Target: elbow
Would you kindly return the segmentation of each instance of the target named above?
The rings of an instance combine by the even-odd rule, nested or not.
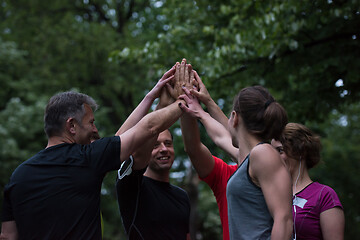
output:
[[[285,234],[287,238],[285,239],[290,239],[292,235],[293,231],[293,223],[292,214],[288,215],[287,214],[284,218],[283,223],[284,221]]]
[[[198,146],[198,145],[194,143],[188,144],[185,143],[184,146],[184,150],[186,154],[190,157],[196,154],[196,152],[198,152],[200,148],[200,146]]]
[[[284,214],[283,216],[279,216],[276,218],[274,218],[274,223],[273,228],[272,235],[279,237],[279,239],[291,239],[291,238],[293,231],[293,224],[292,213],[288,214]]]
[[[150,118],[146,116],[138,123],[142,122],[142,126],[140,130],[147,138],[151,138],[157,136],[160,132],[161,130],[157,120],[153,118]]]

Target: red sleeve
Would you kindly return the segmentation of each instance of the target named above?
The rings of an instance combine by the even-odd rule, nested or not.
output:
[[[204,178],[199,178],[202,180],[207,183],[212,190],[213,190],[214,194],[216,197],[220,195],[225,193],[226,195],[226,188],[227,182],[230,177],[235,171],[237,169],[237,165],[230,165],[226,163],[221,159],[214,156],[213,156],[215,163],[214,167],[212,171],[209,175]]]

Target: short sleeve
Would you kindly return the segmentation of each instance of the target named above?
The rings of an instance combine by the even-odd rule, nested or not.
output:
[[[89,145],[86,146],[86,151],[87,157],[90,161],[94,168],[98,171],[102,173],[106,173],[110,171],[120,169],[120,137],[116,136],[112,137],[106,137],[95,141]]]
[[[341,207],[339,208],[343,209],[343,207],[336,193],[331,187],[327,186],[325,186],[322,190],[321,194],[320,195],[320,213],[332,208],[337,207]]]
[[[207,183],[212,190],[213,190],[215,195],[217,195],[221,193],[219,192],[226,191],[226,186],[227,182],[230,177],[235,171],[237,167],[236,165],[230,165],[226,163],[221,159],[214,156],[213,157],[215,161],[214,167],[212,171],[208,176],[204,178],[199,178],[202,180]]]
[[[2,211],[1,221],[3,222],[10,221],[14,220],[13,211],[12,213],[12,208],[10,200],[10,194],[11,188],[10,184],[8,184],[5,186],[4,193],[4,198],[3,202]]]

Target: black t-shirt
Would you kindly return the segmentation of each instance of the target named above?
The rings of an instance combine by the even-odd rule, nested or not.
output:
[[[184,240],[189,232],[190,206],[190,202],[187,193],[182,189],[167,182],[162,182],[143,176],[144,171],[135,171],[130,175],[125,177],[121,180],[117,180],[116,184],[120,211],[124,227],[131,240],[140,239],[151,240],[160,239],[164,240],[169,239],[178,239]]]
[[[8,184],[5,188],[2,221],[16,221],[18,231],[20,239],[77,239],[101,239],[100,198],[101,185],[105,174],[109,171],[118,169],[120,165],[120,137],[110,137],[100,139],[88,145],[69,144],[65,143],[44,149],[20,165],[13,173]]]

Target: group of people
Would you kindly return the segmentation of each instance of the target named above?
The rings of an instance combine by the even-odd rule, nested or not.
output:
[[[260,86],[253,86],[242,89],[234,99],[233,108],[228,119],[211,97],[197,72],[184,59],[166,72],[125,121],[113,137],[99,138],[94,116],[97,105],[94,99],[85,94],[73,92],[62,92],[52,97],[46,106],[44,120],[48,143],[46,147],[16,168],[5,188],[0,239],[101,239],[100,189],[103,179],[107,172],[117,170],[116,189],[122,224],[129,239],[190,239],[190,202],[186,191],[170,183],[170,170],[175,158],[172,133],[168,130],[175,121],[180,120],[185,150],[200,178],[210,186],[218,204],[224,239],[343,239],[345,223],[343,209],[337,194],[329,187],[311,180],[307,171],[320,161],[320,139],[306,127],[296,123],[288,123],[286,111],[271,95],[268,90]],[[236,164],[229,164],[217,157],[201,142],[198,121],[202,123],[213,142],[227,153]],[[148,113],[156,98],[160,98],[155,111]],[[202,109],[201,102],[205,105],[208,111]]]

